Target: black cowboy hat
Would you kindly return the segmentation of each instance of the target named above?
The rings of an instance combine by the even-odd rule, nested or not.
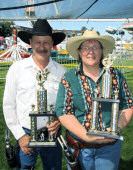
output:
[[[31,35],[44,36],[51,36],[53,40],[53,46],[54,46],[60,43],[65,39],[66,35],[64,33],[60,32],[52,33],[52,29],[47,20],[45,19],[38,19],[35,23],[31,32],[27,31],[22,31],[18,32],[18,37],[23,41],[28,44],[30,44],[30,43],[29,39],[33,36]]]

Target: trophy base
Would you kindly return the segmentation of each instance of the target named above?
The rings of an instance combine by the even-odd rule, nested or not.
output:
[[[32,141],[30,141],[28,146],[29,148],[38,147],[57,147],[57,143],[55,141],[51,141],[50,143],[50,141],[46,142]]]
[[[90,135],[99,136],[103,136],[111,138],[123,140],[123,136],[121,136],[114,134],[106,132],[96,131],[89,131],[85,133],[87,134],[85,135]]]

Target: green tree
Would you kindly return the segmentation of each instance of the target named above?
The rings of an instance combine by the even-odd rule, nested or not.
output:
[[[81,29],[82,35],[85,31],[86,29],[87,31],[87,28],[83,26]]]
[[[121,41],[121,38],[117,37],[116,40],[117,41]]]
[[[86,29],[87,31],[87,28],[83,26],[81,29],[82,35],[85,31]],[[92,31],[94,29],[95,30],[93,27],[89,30]],[[95,31],[98,32],[96,33],[100,35],[99,31]]]
[[[7,37],[12,35],[13,27],[12,29],[11,25],[14,25],[13,21],[9,22],[3,21],[5,22],[1,22],[0,25],[0,36]]]

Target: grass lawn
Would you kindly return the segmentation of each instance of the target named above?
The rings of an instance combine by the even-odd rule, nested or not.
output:
[[[120,163],[119,168],[119,170],[132,170],[133,168],[133,130],[132,132],[133,124],[133,117],[132,119],[128,125],[123,131],[121,135],[124,136],[124,139],[122,143],[122,150]],[[128,82],[128,84],[132,94],[133,96],[133,72],[129,73],[126,73],[125,76]]]
[[[132,170],[133,168],[133,134],[132,130],[133,126],[133,118],[128,125],[124,130],[121,135],[124,136],[124,140],[122,142],[122,150],[120,163],[119,168],[119,170]],[[3,117],[2,104],[3,97],[4,85],[4,80],[0,80],[0,144],[1,142],[0,149],[0,170],[9,170],[9,168],[6,162],[5,155],[5,131],[6,127],[5,122]],[[133,96],[133,72],[129,72],[131,73],[126,73],[125,76],[128,82],[130,90]],[[42,166],[40,158],[38,158],[36,165],[36,170],[42,170]],[[63,155],[63,157],[62,170],[66,170],[66,165],[65,160]],[[15,144],[16,142],[12,135],[11,136],[11,140],[12,144]],[[64,135],[64,131],[63,129],[63,133]],[[127,63],[126,63],[127,65],[129,64]],[[129,69],[128,71],[130,71]]]

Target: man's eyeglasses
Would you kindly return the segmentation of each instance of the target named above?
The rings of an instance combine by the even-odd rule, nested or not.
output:
[[[100,50],[102,48],[95,46],[91,47],[86,46],[79,48],[86,52],[89,52],[87,51],[93,50],[94,52]]]

